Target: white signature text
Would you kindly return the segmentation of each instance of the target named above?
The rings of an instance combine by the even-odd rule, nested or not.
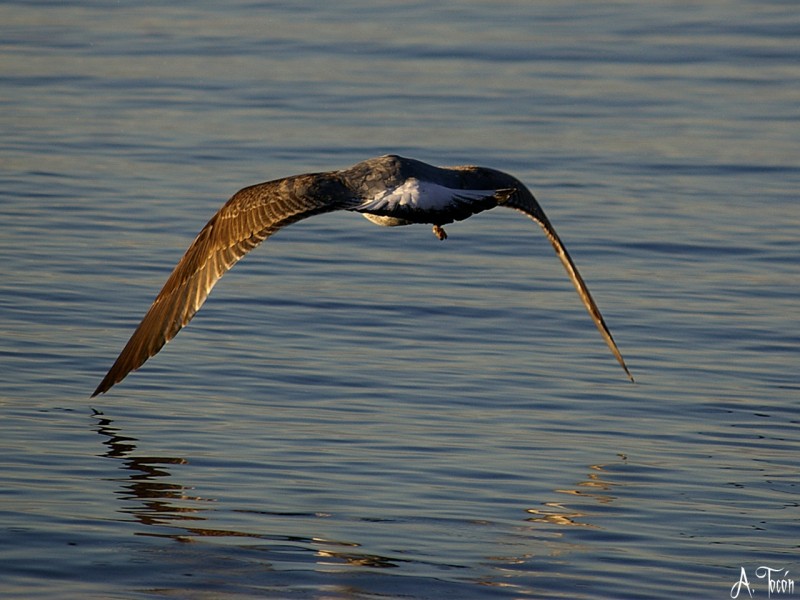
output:
[[[767,584],[767,593],[769,599],[774,595],[793,595],[795,590],[795,581],[787,576],[789,575],[789,569],[775,569],[765,566],[760,566],[754,572],[757,579],[765,580]],[[746,590],[750,598],[754,598],[755,587],[748,579],[745,568],[741,567],[740,575],[738,581],[732,585],[730,596],[733,600],[738,598],[742,590]]]

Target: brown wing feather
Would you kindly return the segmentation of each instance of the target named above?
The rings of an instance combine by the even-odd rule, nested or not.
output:
[[[347,208],[356,203],[351,198],[351,194],[334,174],[324,173],[291,177],[249,187],[239,191],[217,212],[200,232],[178,264],[117,359],[92,396],[105,392],[154,355],[188,323],[203,304],[217,281],[240,259],[281,227],[316,214]]]
[[[611,351],[631,381],[634,380],[603,318],[578,269],[543,210],[534,197],[526,188],[522,188],[501,205],[513,208],[527,215],[541,226],[575,287],[584,305]]]
[[[539,224],[544,231],[577,291],[581,300],[611,351],[631,381],[634,380],[597,306],[576,266],[549,220],[531,192],[518,180],[509,174],[493,169],[474,166],[460,166],[451,168],[460,176],[460,184],[465,188],[473,188],[477,186],[515,189],[514,193],[498,199],[498,205],[512,208],[526,215]]]

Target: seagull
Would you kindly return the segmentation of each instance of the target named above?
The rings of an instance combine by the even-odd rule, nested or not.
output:
[[[205,225],[177,265],[115,362],[91,396],[104,393],[153,356],[185,326],[202,306],[217,281],[244,256],[281,228],[314,215],[343,210],[359,213],[380,226],[401,226],[415,224],[430,224],[437,238],[443,240],[448,237],[442,226],[499,206],[514,209],[526,215],[541,226],[575,287],[583,303],[608,346],[629,379],[633,378],[581,275],[540,205],[529,190],[513,176],[494,169],[475,166],[438,167],[413,159],[390,154],[360,162],[347,169],[292,176],[246,187],[234,194]]]

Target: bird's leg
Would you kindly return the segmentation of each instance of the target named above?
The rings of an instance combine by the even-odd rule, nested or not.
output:
[[[446,233],[442,227],[436,224],[434,224],[432,228],[433,233],[434,233],[439,240],[444,240],[448,237]]]

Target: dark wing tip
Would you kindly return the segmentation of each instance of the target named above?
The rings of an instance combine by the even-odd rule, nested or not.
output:
[[[157,304],[153,305],[143,320],[135,331],[118,357],[103,379],[90,397],[91,398],[107,391],[116,384],[125,379],[127,375],[141,367],[148,359],[154,355],[176,334],[180,327],[176,328],[165,336],[163,331],[163,327],[159,321],[154,321],[154,315]]]
[[[91,395],[90,398],[93,398],[108,391],[114,384],[118,382],[112,380],[110,371],[104,378]]]

